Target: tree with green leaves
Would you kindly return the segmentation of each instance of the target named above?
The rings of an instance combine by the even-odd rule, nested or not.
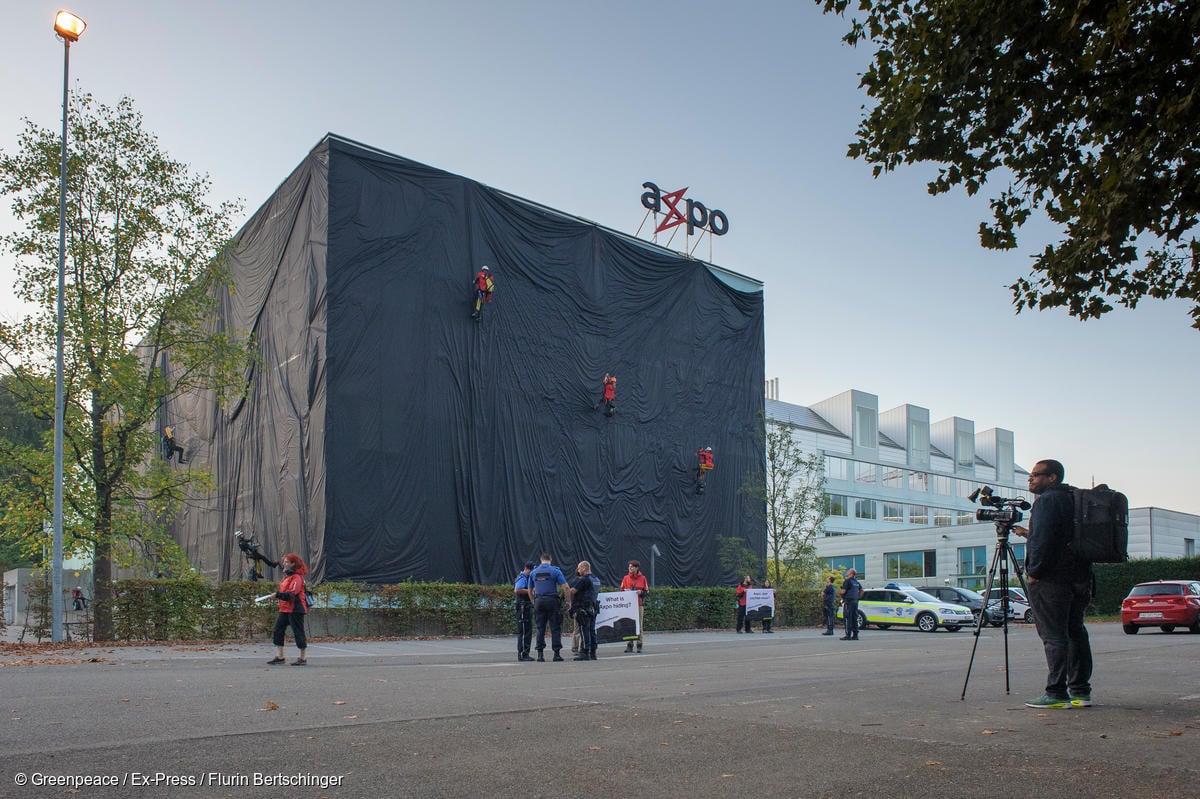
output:
[[[41,476],[27,473],[19,467],[20,453],[30,449],[38,449],[44,446],[46,440],[52,433],[52,420],[37,418],[18,402],[14,393],[14,378],[10,375],[0,375],[0,573],[15,568],[25,568],[35,566],[39,560],[36,542],[44,540],[41,520],[35,520],[17,535],[3,521],[9,506],[8,497],[31,493],[34,489],[33,482]]]
[[[826,514],[825,483],[822,453],[816,452],[806,453],[795,439],[793,428],[786,424],[770,422],[761,427],[766,457],[766,467],[761,477],[749,477],[740,489],[765,516],[767,536],[767,575],[777,587],[811,584],[817,571],[815,540],[822,530]]]
[[[208,205],[209,179],[165,154],[128,97],[109,107],[76,90],[71,97],[67,178],[64,352],[64,548],[92,547],[97,641],[110,638],[112,563],[135,550],[152,550],[158,558],[169,546],[163,521],[204,474],[190,468],[175,467],[157,457],[163,409],[172,398],[197,390],[224,391],[236,385],[247,357],[245,344],[216,323],[218,289],[229,283],[222,255],[231,239],[238,204]],[[61,135],[27,121],[14,151],[0,153],[0,187],[22,227],[0,239],[14,259],[15,294],[34,310],[18,322],[0,322],[0,363],[15,401],[39,420],[53,420],[55,359]],[[2,523],[11,534],[37,529],[51,516],[53,445],[47,436],[39,445],[17,448],[7,454],[10,466],[28,475],[30,491],[9,491]]]
[[[873,165],[875,176],[904,164],[930,162],[941,166],[927,190],[936,195],[960,187],[972,196],[990,180],[1008,182],[989,200],[993,219],[980,225],[980,243],[988,249],[1015,249],[1019,230],[1038,209],[1062,231],[1061,240],[1044,248],[1033,260],[1031,274],[1010,285],[1017,310],[1064,307],[1079,319],[1096,318],[1113,309],[1113,302],[1132,308],[1143,298],[1190,300],[1194,327],[1200,329],[1200,243],[1196,237],[1200,207],[1200,3],[1190,0],[1038,0],[855,0],[846,43],[874,47],[874,58],[859,83],[872,101],[848,153]],[[846,14],[851,0],[815,0],[825,13]]]

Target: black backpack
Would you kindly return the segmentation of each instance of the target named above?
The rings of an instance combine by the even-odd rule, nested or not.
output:
[[[1089,489],[1069,486],[1074,502],[1073,531],[1069,549],[1077,560],[1089,563],[1122,563],[1128,561],[1128,501],[1124,494],[1112,490],[1104,483]]]

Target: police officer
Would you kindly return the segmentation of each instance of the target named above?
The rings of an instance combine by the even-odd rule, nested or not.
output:
[[[597,651],[595,624],[598,599],[597,586],[598,580],[593,582],[590,563],[585,560],[578,564],[576,572],[577,578],[570,585],[570,611],[580,633],[579,653],[573,660],[580,661],[595,660]]]
[[[532,661],[530,654],[533,626],[533,606],[531,573],[534,567],[534,562],[526,562],[523,570],[517,577],[514,585],[515,607],[515,614],[517,626],[517,641],[518,661]]]
[[[540,558],[540,564],[531,572],[529,580],[532,584],[534,611],[537,630],[537,661],[544,662],[545,637],[546,627],[548,623],[551,631],[551,643],[554,661],[563,661],[561,654],[562,611],[559,596],[560,588],[568,585],[565,576],[559,568],[551,564],[551,556],[544,552]]]

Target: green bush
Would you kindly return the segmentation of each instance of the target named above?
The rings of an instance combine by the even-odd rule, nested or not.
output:
[[[1096,591],[1092,611],[1101,615],[1119,614],[1122,601],[1135,584],[1159,580],[1200,579],[1200,557],[1179,559],[1157,559],[1137,560],[1121,564],[1095,564],[1093,568],[1096,582]]]
[[[512,586],[409,582],[379,586],[343,581],[310,586],[316,598],[306,623],[310,636],[367,637],[506,635],[515,632]],[[115,640],[130,641],[229,640],[260,639],[270,634],[278,607],[274,599],[257,605],[253,598],[273,590],[273,584],[249,582],[210,583],[196,578],[172,579],[126,579],[116,582],[112,604]],[[643,622],[650,631],[732,629],[737,606],[733,587],[655,588],[648,594]],[[821,595],[814,590],[784,589],[776,590],[776,627],[818,626],[821,622]],[[568,634],[573,629],[570,619],[563,619]]]

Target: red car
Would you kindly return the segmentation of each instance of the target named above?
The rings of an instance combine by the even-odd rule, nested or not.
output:
[[[1177,627],[1187,627],[1191,633],[1200,633],[1200,582],[1187,580],[1167,580],[1139,584],[1133,587],[1122,603],[1121,618],[1124,632],[1131,635],[1136,634],[1141,627],[1158,627],[1164,632],[1170,633]]]

